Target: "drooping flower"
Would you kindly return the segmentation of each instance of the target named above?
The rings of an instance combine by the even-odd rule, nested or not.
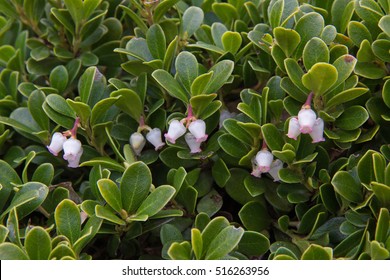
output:
[[[321,118],[317,118],[313,127],[313,129],[311,133],[310,134],[311,138],[313,139],[312,143],[316,143],[320,142],[325,141],[325,138],[323,137],[324,127],[324,122]]]
[[[261,173],[265,173],[270,171],[271,165],[273,161],[273,156],[271,152],[266,148],[264,150],[264,148],[256,154],[255,158],[255,162],[257,166],[257,168]]]
[[[146,143],[146,141],[144,137],[141,133],[137,132],[136,132],[132,134],[131,135],[129,141],[132,148],[137,156],[141,156],[140,155]]]
[[[301,134],[309,134],[312,138],[314,143],[325,141],[323,137],[324,126],[324,122],[321,118],[317,118],[316,113],[312,110],[310,105],[313,94],[314,93],[310,93],[305,103],[302,108],[299,112],[297,117],[290,118],[287,136],[297,141],[297,137]]]
[[[64,153],[63,158],[68,161],[69,165],[67,166],[74,168],[78,167],[79,165],[80,158],[83,152],[82,145],[81,147],[81,142],[77,139],[71,137],[64,142],[63,147]]]
[[[279,170],[283,168],[283,162],[281,160],[277,159],[271,164],[271,167],[269,171],[268,172],[270,175],[274,180],[274,182],[280,181],[279,175],[278,174]]]
[[[165,138],[170,142],[174,144],[175,144],[177,139],[183,135],[185,134],[186,130],[185,126],[181,122],[177,120],[173,120],[169,125],[169,127],[168,132],[164,134]]]
[[[192,133],[186,133],[185,136],[185,140],[190,149],[190,153],[198,153],[202,151],[200,147],[201,143],[202,142],[198,142],[195,137]]]
[[[204,142],[208,137],[209,136],[205,133],[206,129],[206,125],[204,121],[200,119],[194,120],[196,121],[191,122],[188,128],[189,130],[196,139],[196,142]]]
[[[68,139],[60,132],[55,132],[52,137],[50,145],[48,146],[47,147],[50,153],[51,153],[55,156],[57,156],[60,151],[62,151],[64,142]]]
[[[156,151],[158,150],[166,144],[163,141],[162,143],[161,130],[158,128],[153,128],[153,129],[149,131],[146,135],[146,139],[153,145],[154,145]]]

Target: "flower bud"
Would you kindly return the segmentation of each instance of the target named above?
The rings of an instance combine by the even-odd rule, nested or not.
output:
[[[68,139],[60,132],[55,132],[52,137],[50,145],[48,146],[47,147],[50,153],[51,153],[55,156],[57,156],[60,151],[62,151],[64,142]]]
[[[313,127],[313,129],[311,133],[310,134],[311,138],[313,139],[312,143],[316,143],[320,142],[325,141],[325,138],[323,137],[324,127],[324,122],[321,118],[317,118]]]
[[[132,148],[137,156],[140,156],[141,152],[144,147],[146,143],[146,141],[144,137],[141,133],[137,132],[134,132],[130,137],[129,141]]]
[[[179,121],[177,120],[173,120],[169,125],[169,127],[168,132],[164,134],[165,138],[170,142],[174,144],[175,144],[177,139],[183,135],[185,134],[186,130],[185,126]]]
[[[297,138],[300,134],[301,133],[299,123],[297,118],[296,117],[292,117],[289,122],[288,132],[287,136],[292,139],[297,140]]]
[[[188,128],[189,130],[193,135],[196,139],[197,142],[203,142],[207,139],[208,135],[206,134],[205,133],[206,129],[206,125],[204,121],[199,119],[192,122],[191,122]]]
[[[162,142],[161,134],[161,130],[158,128],[154,128],[146,134],[146,139],[153,145],[154,145],[156,151],[158,150],[166,144]]]
[[[80,141],[74,138],[70,138],[65,141],[63,145],[64,153],[63,158],[68,161],[68,162],[70,166],[68,167],[78,167],[79,161],[83,151]]]
[[[190,133],[187,133],[185,136],[185,140],[191,151],[189,152],[192,153],[198,153],[202,151],[200,148],[201,142],[197,142],[197,141],[194,135]]]
[[[255,158],[255,163],[260,172],[263,173],[269,172],[271,165],[273,161],[273,156],[271,152],[266,149],[262,149],[262,150],[258,152]]]
[[[308,108],[303,108],[299,111],[298,116],[298,120],[300,128],[301,133],[306,134],[311,133],[313,129],[314,124],[317,118],[315,113],[312,109]]]
[[[279,170],[283,168],[283,162],[281,160],[277,159],[271,164],[271,167],[268,173],[270,174],[270,175],[274,180],[274,182],[280,181],[279,175],[278,174]]]

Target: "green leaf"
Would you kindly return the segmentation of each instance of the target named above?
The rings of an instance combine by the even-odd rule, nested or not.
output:
[[[344,103],[353,100],[367,92],[370,89],[366,88],[353,88],[341,92],[337,94],[328,100],[326,103],[327,108],[330,108]]]
[[[390,219],[389,210],[385,208],[381,208],[380,211],[378,218],[377,225],[375,232],[375,240],[382,243],[385,243],[388,237],[387,236],[388,231],[390,226]]]
[[[185,38],[189,38],[190,37],[198,30],[202,23],[204,18],[204,14],[202,9],[198,7],[194,6],[190,6],[183,14],[181,28],[181,36]]]
[[[362,106],[356,105],[357,106],[352,106],[347,108],[337,119],[335,123],[336,126],[342,129],[348,130],[352,130],[356,129],[360,127],[368,120],[369,116],[367,111]]]
[[[0,209],[3,209],[8,200],[9,197],[13,189],[13,184],[18,185],[22,184],[21,180],[15,170],[6,162],[2,160],[0,160],[0,184],[2,187],[0,193]]]
[[[189,52],[185,51],[182,51],[177,57],[175,62],[175,66],[177,75],[177,78],[181,83],[187,91],[189,93],[191,92],[191,88],[194,81],[197,78],[198,74],[198,64],[197,60],[195,56]]]
[[[63,92],[66,88],[68,84],[68,81],[69,77],[68,72],[65,66],[61,65],[59,65],[52,70],[49,77],[50,83],[50,85],[58,90],[58,92],[62,94]]]
[[[95,236],[98,232],[102,224],[103,220],[94,215],[88,218],[88,220],[84,226],[79,238],[75,244],[73,246],[74,251],[78,254],[80,254],[81,250],[90,243]]]
[[[303,62],[304,64],[306,69],[310,69],[317,63],[321,62],[328,63],[330,58],[330,54],[327,46],[324,41],[319,38],[315,37],[315,38],[310,39],[306,45],[305,46],[303,52]]]
[[[119,97],[111,97],[103,99],[96,103],[93,107],[91,113],[90,122],[92,126],[101,122],[104,122],[105,118],[104,118],[106,114],[107,114],[109,110],[118,100],[122,98],[123,97],[117,96]]]
[[[216,183],[219,187],[224,187],[229,179],[230,179],[231,174],[224,161],[220,158],[214,164],[212,168],[212,175]]]
[[[112,159],[107,157],[98,157],[87,161],[82,162],[80,165],[80,167],[87,166],[96,166],[100,165],[103,167],[107,168],[121,172],[124,172],[125,168],[115,160]]]
[[[166,40],[163,29],[162,29],[160,25],[156,24],[153,24],[148,30],[146,34],[146,41],[149,49],[153,57],[159,59],[163,60],[166,52]]]
[[[58,235],[59,234],[65,235],[69,239],[72,244],[74,244],[80,236],[81,228],[81,223],[80,212],[76,204],[72,201],[68,199],[64,199],[60,204],[59,203],[56,209],[54,214],[57,231]]]
[[[169,249],[168,248],[168,253],[169,257],[173,260],[191,260],[191,244],[187,241],[185,241],[180,243],[176,242],[172,243]]]
[[[194,79],[190,89],[191,96],[194,96],[204,94],[206,93],[205,90],[211,79],[214,74],[214,72],[209,72],[199,76]]]
[[[231,54],[235,55],[240,48],[241,47],[242,39],[241,35],[237,32],[226,31],[222,36],[221,39],[223,47],[223,48],[226,52],[230,52]]]
[[[280,132],[275,125],[271,123],[267,123],[262,126],[262,134],[268,146],[272,151],[274,150],[278,150],[278,151],[282,150],[284,143],[283,137],[282,136]]]
[[[241,209],[238,214],[242,222],[246,229],[258,232],[260,232],[265,229],[270,225],[271,221],[271,219],[268,213],[266,208],[260,203],[258,202],[253,201],[246,203]]]
[[[289,77],[296,87],[300,90],[298,94],[294,94],[294,98],[300,101],[303,100],[305,101],[307,97],[309,91],[304,85],[302,81],[302,77],[304,76],[304,73],[301,67],[296,60],[295,60],[291,58],[288,58],[284,60],[284,65],[288,74]],[[288,83],[284,85],[290,87]],[[282,78],[282,83],[284,79],[286,78]],[[281,85],[283,88],[284,86],[281,84]]]
[[[100,179],[97,183],[100,192],[102,196],[106,201],[116,212],[120,213],[122,209],[121,193],[118,187],[112,180],[108,179]]]
[[[115,91],[111,92],[111,97],[115,98],[119,96],[119,99],[117,103],[116,101],[116,106],[118,107],[124,112],[131,116],[134,120],[138,122],[143,114],[143,105],[139,96],[136,92],[130,89],[120,89]]]
[[[359,182],[349,173],[345,171],[338,171],[334,176],[331,182],[335,189],[335,191],[347,200],[352,202],[359,203],[363,201],[363,191],[360,182]]]
[[[53,249],[49,257],[50,260],[54,260],[71,259],[76,259],[76,255],[74,251],[66,244],[59,244]]]
[[[376,182],[371,182],[371,186],[372,190],[379,201],[384,207],[389,207],[390,205],[390,187],[384,184]]]
[[[165,0],[167,1],[163,1],[158,4],[154,11],[153,18],[153,22],[159,22],[168,10],[178,2],[180,1],[178,0]]]
[[[48,186],[50,186],[54,176],[54,168],[52,164],[50,163],[44,163],[40,165],[39,165],[35,171],[34,172],[31,180],[34,181],[42,183]]]
[[[375,240],[371,242],[370,254],[373,261],[374,260],[385,260],[389,258],[390,254],[390,252],[381,244]]]
[[[382,96],[383,100],[386,105],[386,106],[390,108],[390,80],[388,80],[384,83],[382,91]]]
[[[22,244],[20,238],[19,222],[17,213],[16,208],[12,208],[8,216],[8,218],[6,224],[8,231],[8,239],[13,243],[19,246],[20,247],[22,247]]]
[[[291,184],[294,183],[300,183],[302,180],[302,175],[297,172],[297,170],[295,170],[288,168],[281,168],[283,169],[279,170],[279,176],[281,181],[287,183]]]
[[[203,247],[203,242],[200,230],[196,228],[192,228],[191,231],[191,240],[192,248],[194,252],[195,256],[197,260],[201,259]]]
[[[385,15],[387,16],[382,17],[378,24],[381,29],[386,33],[386,35],[390,37],[390,15]]]
[[[220,216],[215,218],[209,222],[202,232],[203,248],[204,255],[207,251],[211,243],[215,238],[221,231],[229,226],[229,224],[228,220],[224,217]]]
[[[290,57],[293,53],[299,44],[300,42],[300,37],[299,33],[292,29],[287,29],[283,27],[278,27],[273,30],[276,42],[284,52],[286,56],[286,57]]]
[[[100,205],[96,205],[95,208],[95,212],[96,216],[100,218],[111,222],[115,224],[122,225],[126,225],[125,221],[120,218],[117,216],[115,214],[112,210],[107,209],[107,208]]]
[[[390,47],[390,43],[388,39],[379,39],[375,41],[374,41],[372,45],[372,50],[375,55],[380,59],[385,62],[390,62],[390,55],[389,51],[388,51]]]
[[[27,233],[24,246],[28,255],[31,260],[48,260],[51,250],[52,250],[51,239],[48,233],[41,227],[35,227]]]
[[[3,260],[27,260],[29,259],[25,252],[19,247],[16,245],[15,244],[6,242],[7,243],[4,243],[0,244],[0,259]]]
[[[63,115],[67,117],[75,119],[76,115],[73,109],[71,108],[63,97],[57,94],[51,94],[46,97],[46,102],[50,108],[59,114]]]
[[[241,141],[234,137],[229,134],[223,134],[225,135],[221,135],[218,139],[218,142],[221,148],[228,154],[234,157],[239,158],[240,158],[246,155],[250,150],[249,146],[241,142]]]
[[[223,199],[219,193],[213,189],[211,191],[200,199],[197,205],[197,211],[198,213],[202,213],[202,212],[207,214],[211,217],[217,213],[222,207],[223,203]]]
[[[119,7],[123,9],[124,11],[131,19],[143,32],[143,33],[147,33],[148,27],[144,22],[143,19],[134,12],[129,8],[123,5],[119,5]]]
[[[372,37],[370,32],[366,26],[360,22],[355,21],[351,21],[348,25],[348,33],[349,37],[355,45],[359,47],[361,45],[362,41],[367,40],[371,43],[372,41]]]
[[[76,27],[80,25],[83,18],[83,2],[80,0],[64,0],[66,6],[72,18],[76,25]]]
[[[213,74],[208,84],[203,91],[207,94],[208,93],[214,93],[224,85],[228,80],[234,69],[234,62],[229,60],[222,60],[210,68],[209,72],[213,71]]]
[[[269,9],[269,18],[271,27],[274,28],[278,27],[282,18],[284,6],[285,1],[281,0],[274,1],[274,4],[271,6],[269,6],[273,8],[271,9]]]
[[[34,119],[42,129],[43,130],[49,130],[49,119],[42,107],[42,106],[45,101],[46,97],[44,93],[42,91],[38,90],[34,90],[31,94],[28,99],[28,108],[31,114]]]
[[[146,215],[150,217],[151,217],[159,212],[171,199],[174,195],[176,191],[176,189],[171,186],[167,185],[164,185],[157,188],[152,192],[150,194],[145,200],[143,200],[136,213],[137,217],[139,215]]]
[[[130,214],[134,214],[141,205],[147,197],[152,183],[151,173],[149,169],[145,163],[141,162],[135,162],[128,167],[125,171],[122,177],[120,185],[120,190],[122,202],[122,207]]]
[[[251,231],[245,231],[238,245],[238,251],[248,256],[257,256],[265,254],[268,250],[270,246],[270,242],[268,238],[264,235],[260,233]]]
[[[179,99],[185,103],[185,104],[188,103],[188,96],[184,90],[181,86],[167,71],[160,69],[158,69],[152,73],[153,78],[172,96]]]
[[[67,99],[66,101],[68,104],[73,110],[78,117],[80,117],[80,121],[82,126],[87,126],[88,124],[89,118],[91,114],[91,110],[89,106],[86,104],[82,102],[73,101],[72,99]]]
[[[244,229],[240,228],[236,228],[233,226],[228,226],[221,231],[211,242],[207,250],[205,257],[206,260],[214,260],[221,259],[224,257],[236,247],[241,239],[244,233]]]
[[[315,95],[320,96],[324,94],[337,80],[338,76],[337,69],[332,65],[325,63],[319,62],[312,66],[307,73],[303,75],[302,80],[303,85],[307,88],[314,92]]]
[[[301,259],[304,260],[332,260],[333,256],[333,252],[332,248],[328,247],[323,247],[319,245],[315,244],[311,244],[303,253]]]

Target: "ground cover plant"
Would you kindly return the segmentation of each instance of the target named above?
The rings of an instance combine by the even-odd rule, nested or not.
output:
[[[251,1],[185,0],[146,1],[124,0],[0,0],[0,259],[365,259],[390,259],[390,63],[390,0],[255,0]]]

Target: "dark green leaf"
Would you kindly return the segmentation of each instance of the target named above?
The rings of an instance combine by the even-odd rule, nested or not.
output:
[[[70,242],[74,244],[80,236],[81,228],[81,223],[80,212],[76,204],[72,201],[68,199],[65,199],[58,205],[55,211],[55,220],[58,234],[62,234],[69,238]]]
[[[52,247],[51,243],[51,239],[48,233],[41,227],[35,227],[29,231],[26,236],[25,243],[24,245],[30,259],[33,260],[48,260]]]

